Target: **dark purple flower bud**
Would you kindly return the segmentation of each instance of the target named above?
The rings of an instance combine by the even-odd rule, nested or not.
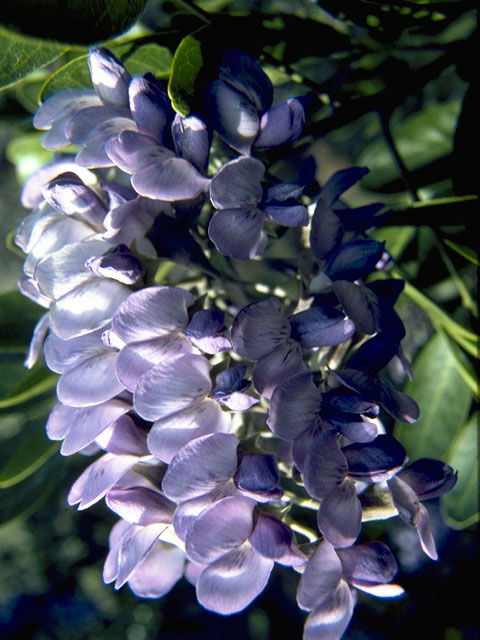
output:
[[[290,98],[277,104],[262,115],[260,122],[260,131],[253,144],[254,149],[266,149],[289,143],[297,139],[300,135],[302,131],[305,119],[305,113],[301,101],[295,98]]]
[[[96,276],[110,278],[129,285],[137,283],[143,276],[144,271],[141,261],[124,245],[118,245],[102,256],[89,258],[85,263],[85,267]]]
[[[362,167],[353,167],[341,170],[333,174],[321,190],[321,197],[330,207],[339,198],[341,194],[347,190],[369,172],[369,169]]]
[[[347,280],[337,280],[333,282],[333,289],[341,303],[348,317],[353,321],[360,331],[367,334],[375,334],[379,329],[380,305],[375,293],[362,284],[355,284]]]
[[[283,343],[290,337],[291,330],[289,321],[277,310],[279,305],[276,299],[271,298],[266,300],[248,305],[239,311],[233,322],[232,331],[232,343],[235,350],[241,356],[251,360],[257,360],[277,349]]]
[[[174,115],[168,96],[161,84],[153,74],[148,73],[141,77],[135,76],[130,83],[129,88],[129,101],[132,114],[139,131],[154,138],[159,143],[170,148],[172,145],[170,128]]]
[[[310,238],[311,251],[316,258],[323,260],[328,258],[340,247],[345,229],[340,219],[327,202],[321,197],[316,205],[311,223]]]
[[[282,492],[278,485],[279,476],[274,456],[259,454],[246,454],[240,454],[238,467],[234,476],[234,482],[238,489],[250,497],[252,497],[262,502],[271,499],[275,500],[281,498]]]
[[[400,472],[398,476],[413,489],[420,500],[428,499],[440,496],[452,490],[456,483],[458,474],[451,466],[439,460],[426,458],[423,458],[415,461]]]
[[[217,309],[210,309],[208,310],[200,310],[194,313],[189,323],[184,330],[185,335],[189,338],[194,345],[206,353],[213,354],[231,348],[231,344],[227,337],[221,335],[227,330],[224,323],[225,313]]]
[[[336,547],[347,547],[353,544],[359,534],[361,529],[362,509],[361,504],[357,496],[354,482],[348,478],[346,478],[339,484],[322,500],[318,514],[318,525],[319,529],[326,540]]]
[[[358,545],[348,548],[342,549],[338,549],[337,553],[341,561],[343,574],[346,580],[355,586],[356,582],[363,583],[367,582],[377,584],[387,583],[391,581],[399,570],[395,559],[388,546],[383,543],[378,541]]]
[[[210,147],[210,135],[204,122],[198,117],[191,115],[186,117],[176,114],[175,118],[172,124],[172,132],[173,142],[177,155],[191,162],[200,173],[205,174],[208,166],[208,159]]]
[[[89,66],[92,83],[102,102],[106,104],[110,103],[120,106],[128,107],[128,86],[131,79],[130,75],[121,62],[106,48],[100,47],[89,52],[87,60]]]
[[[289,317],[292,332],[291,337],[299,342],[303,348],[330,346],[334,346],[345,342],[352,336],[355,331],[355,327],[352,321],[344,315],[344,313],[332,307],[325,305],[320,307],[312,307],[304,311],[295,314]]]
[[[316,434],[312,439],[310,447],[307,450],[303,467],[303,476],[305,487],[310,495],[317,499],[323,499],[335,489],[346,478],[348,469],[347,461],[344,454],[340,448],[337,441],[337,435],[335,431],[331,430]]]
[[[346,230],[353,231],[357,233],[363,233],[369,229],[377,226],[387,218],[392,213],[391,209],[382,214],[378,215],[376,214],[385,207],[383,203],[374,203],[355,208],[335,208],[335,213],[342,223]]]
[[[348,462],[348,475],[357,480],[361,480],[367,482],[381,482],[390,478],[406,463],[407,456],[404,448],[396,439],[389,435],[380,435],[371,442],[365,443],[354,443],[343,448],[342,450]]]
[[[327,408],[347,413],[362,414],[372,418],[377,417],[379,413],[379,406],[375,403],[361,398],[358,394],[352,393],[342,390],[333,390],[323,394],[324,403]]]
[[[104,204],[98,196],[90,187],[86,186],[80,178],[74,173],[68,172],[60,175],[49,182],[42,190],[43,195],[49,204],[62,214],[86,221],[98,228],[101,225],[106,214],[106,208]]]
[[[215,377],[215,387],[211,395],[212,398],[220,402],[229,408],[234,411],[243,411],[249,409],[252,405],[258,403],[257,399],[242,392],[250,386],[250,381],[243,378],[246,371],[246,366],[235,366],[222,371]]]
[[[249,538],[249,541],[253,548],[264,557],[272,559],[281,564],[289,566],[300,566],[307,563],[306,557],[295,548],[293,534],[290,528],[283,522],[269,514],[258,512],[253,531]]]

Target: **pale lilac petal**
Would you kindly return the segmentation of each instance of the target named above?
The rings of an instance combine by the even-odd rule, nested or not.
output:
[[[146,598],[159,598],[168,593],[183,575],[185,566],[185,555],[183,551],[175,546],[158,541],[148,554],[148,555],[128,580],[128,584],[133,593],[139,597]]]
[[[61,448],[60,453],[65,456],[70,455],[79,451],[91,443],[113,422],[120,416],[129,411],[130,407],[127,403],[115,398],[104,403],[90,407],[77,409],[68,407],[70,410],[70,414],[69,418],[72,422],[72,427],[66,436]]]
[[[235,350],[239,355],[250,360],[257,360],[277,349],[281,345],[290,337],[291,330],[289,322],[278,310],[279,304],[277,299],[271,298],[260,302],[252,303],[240,310],[234,320],[232,328],[232,343]]]
[[[237,447],[240,441],[232,434],[214,433],[196,438],[185,445],[172,459],[162,482],[162,489],[169,498],[181,502],[199,496],[208,492],[234,476],[237,466]]]
[[[226,327],[224,323],[225,313],[217,309],[202,309],[194,313],[184,332],[195,346],[206,353],[215,354],[222,350],[231,348],[230,340],[221,335],[226,331]]]
[[[267,424],[276,436],[282,439],[293,441],[304,431],[314,425],[322,404],[322,395],[314,383],[312,374],[307,371],[290,376],[277,385],[271,397]]]
[[[222,410],[216,401],[208,399],[197,401],[185,409],[155,422],[152,427],[147,439],[148,448],[151,453],[164,462],[170,463],[174,455],[184,446],[193,439],[211,433],[228,433],[231,425],[230,415]]]
[[[143,196],[168,202],[195,198],[206,189],[210,182],[208,178],[203,177],[192,164],[182,158],[173,157],[149,166],[141,170],[132,177],[131,182],[136,192]]]
[[[115,584],[115,589],[121,588],[145,559],[156,542],[168,525],[162,524],[152,524],[145,526],[138,526],[134,525],[127,533],[122,542],[118,556],[118,573]]]
[[[249,605],[263,590],[267,583],[275,561],[264,557],[258,553],[248,544],[245,544],[223,556],[203,570],[198,579],[196,589],[198,602],[207,609],[224,615],[228,615],[239,612]]]
[[[185,354],[156,365],[141,377],[136,388],[134,400],[136,409],[140,416],[148,420],[157,420],[188,408],[195,400],[206,397],[211,389],[210,371],[211,365],[207,359],[202,356],[190,354]]]
[[[118,573],[118,553],[124,537],[128,534],[128,530],[134,526],[124,520],[120,520],[114,524],[109,535],[109,551],[103,567],[103,581],[107,584],[115,580]]]
[[[242,497],[229,497],[221,500],[199,514],[188,531],[186,538],[185,545],[187,556],[192,560],[200,564],[210,564],[228,552],[240,546],[248,537],[252,531],[253,525],[253,510],[255,506],[255,501]]]
[[[265,250],[267,243],[267,236],[263,230],[264,214],[258,209],[237,208],[239,209],[228,209],[216,212],[211,218],[208,229],[208,234],[218,251],[224,255],[243,260],[250,259],[260,254]]]
[[[40,317],[35,326],[28,349],[27,355],[24,361],[24,365],[27,369],[31,369],[36,363],[41,353],[45,338],[49,329],[50,321],[48,313],[44,313]]]
[[[39,205],[43,200],[42,187],[52,179],[64,172],[72,172],[76,174],[87,184],[93,184],[97,181],[93,173],[85,168],[78,166],[73,160],[71,155],[45,164],[27,178],[23,185],[20,198],[23,206],[27,208],[33,208]]]
[[[309,615],[305,624],[304,631],[303,640],[340,640],[349,623],[353,613],[354,601],[349,586],[342,580],[338,585],[334,592],[326,599]]]
[[[123,519],[133,524],[145,526],[155,523],[171,524],[173,520],[173,514],[175,509],[175,505],[159,493],[145,487],[133,487],[126,489],[113,489],[108,492],[106,496],[106,503],[108,507]]]
[[[311,496],[318,499],[323,499],[343,481],[347,474],[348,468],[347,461],[338,444],[337,439],[337,435],[335,431],[331,430],[318,433],[313,439],[310,447],[307,451],[303,467],[304,481],[305,487]]]
[[[52,440],[63,440],[69,432],[73,425],[72,419],[75,414],[76,409],[66,406],[57,403],[53,408],[48,417],[46,425],[46,429],[47,437]]]
[[[119,131],[123,128],[134,128],[134,124],[130,117],[130,113],[128,107],[121,107],[113,105],[104,105],[84,108],[76,112],[68,122],[65,131],[66,136],[73,145],[83,145],[88,141],[93,139],[111,127],[113,121],[117,124],[122,123],[123,127],[119,127]]]
[[[177,333],[184,329],[188,322],[187,308],[193,304],[194,298],[189,291],[177,287],[159,286],[153,286],[131,293],[117,309],[112,322],[114,332],[127,343],[146,340],[171,333]]]
[[[290,98],[273,106],[270,110],[263,114],[260,123],[260,133],[253,143],[253,147],[259,149],[267,149],[272,147],[289,143],[298,138],[302,131],[304,123],[305,115],[303,107],[300,101],[295,98]]]
[[[421,546],[425,554],[433,560],[438,560],[438,555],[436,549],[435,541],[432,534],[430,523],[429,515],[427,510],[423,504],[419,504],[419,509],[414,524],[415,525]]]
[[[134,391],[141,376],[155,365],[170,358],[183,354],[192,352],[192,346],[190,341],[182,335],[177,335],[173,334],[130,344],[122,348],[118,356],[116,369],[118,378],[125,386],[129,391]]]
[[[75,482],[71,488],[67,498],[68,504],[73,505],[79,503],[78,509],[83,509],[87,508],[102,498],[128,470],[138,462],[138,457],[129,455],[120,456],[107,453],[90,465],[80,476]]]
[[[62,373],[84,361],[106,351],[101,339],[102,332],[98,331],[83,335],[69,340],[65,340],[56,335],[53,331],[50,331],[44,343],[44,355],[48,368],[57,373]]]
[[[49,96],[40,106],[34,115],[33,122],[34,127],[38,129],[44,129],[49,127],[57,118],[62,117],[65,113],[83,109],[88,106],[100,106],[102,103],[97,94],[91,89],[65,89]]]
[[[134,130],[125,130],[109,138],[105,145],[105,152],[112,162],[116,165],[123,171],[127,173],[135,173],[155,164],[162,162],[174,156],[173,152],[163,147],[159,146],[155,140]]]
[[[346,547],[352,545],[361,530],[362,507],[357,496],[354,483],[347,478],[340,484],[327,496],[322,501],[318,514],[318,526],[325,539],[336,547]]]
[[[118,379],[115,372],[116,366],[116,352],[105,350],[83,361],[63,374],[57,384],[57,395],[60,402],[73,407],[89,407],[106,401],[120,393],[124,389],[123,385]]]
[[[199,515],[205,510],[225,498],[240,495],[233,482],[228,482],[218,486],[208,493],[185,501],[178,505],[174,515],[174,519],[173,523],[176,534],[180,540],[185,541],[188,533]]]
[[[212,179],[210,189],[210,198],[215,208],[223,210],[238,209],[254,209],[262,198],[263,192],[261,181],[265,172],[265,166],[258,160],[249,156],[241,156],[225,164],[220,168]]]
[[[274,351],[261,358],[254,367],[253,374],[253,380],[256,390],[265,397],[270,398],[273,392],[279,383],[293,375],[308,369],[308,365],[303,360],[303,354],[300,345],[295,340],[287,340]]]
[[[120,106],[128,106],[128,86],[131,79],[130,75],[121,62],[107,49],[103,47],[100,47],[90,51],[87,58],[91,79],[95,89],[104,104],[114,104]]]
[[[383,598],[394,598],[399,597],[405,594],[405,590],[399,585],[390,583],[388,584],[376,584],[356,582],[354,586],[358,589],[373,596]]]
[[[97,278],[92,275],[90,280],[79,286],[56,301],[50,311],[51,327],[61,338],[68,339],[83,335],[104,327],[106,323],[110,321],[117,307],[131,291],[126,285],[109,279]]]
[[[145,430],[137,426],[131,417],[127,415],[122,415],[121,417],[109,425],[95,440],[96,444],[105,451],[119,455],[129,454],[133,455],[144,456],[149,454],[146,444],[146,434]]]
[[[341,562],[333,546],[324,539],[316,547],[300,579],[297,591],[297,603],[302,610],[312,611],[324,601],[334,592],[342,577],[342,567]]]

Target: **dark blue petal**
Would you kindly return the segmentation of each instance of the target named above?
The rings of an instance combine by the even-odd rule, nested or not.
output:
[[[321,197],[328,205],[332,205],[340,196],[345,191],[358,181],[370,171],[364,167],[351,167],[353,168],[344,169],[337,172],[330,178],[321,190]]]
[[[332,253],[338,249],[341,243],[345,229],[340,219],[325,200],[320,198],[316,206],[312,219],[310,235],[310,243],[312,252],[315,257],[322,260],[328,258]]]
[[[235,50],[224,53],[219,70],[219,75],[221,79],[230,84],[245,95],[255,107],[257,111],[263,112],[270,108],[273,98],[273,86],[270,80],[263,70],[257,59],[242,51]]]
[[[209,237],[219,252],[227,256],[238,259],[247,260],[261,254],[265,250],[268,240],[263,230],[264,216],[263,212],[258,209],[251,209],[242,208],[217,211],[210,220],[208,231]]]
[[[260,121],[260,133],[253,143],[253,147],[259,149],[266,149],[289,143],[297,139],[300,135],[304,126],[305,115],[303,107],[300,101],[294,98],[290,98],[279,103],[273,107],[263,115]]]
[[[289,227],[307,226],[309,221],[307,206],[297,204],[289,206],[288,205],[280,206],[275,206],[269,205],[264,207],[263,210],[270,220],[278,224]]]
[[[404,448],[396,439],[389,435],[379,435],[376,439],[371,442],[365,443],[355,443],[342,448],[342,450],[348,462],[348,475],[354,479],[369,482],[380,482],[391,478],[406,462],[407,456]]]
[[[342,390],[335,390],[323,394],[324,406],[332,410],[337,410],[343,412],[357,414],[363,414],[369,417],[376,417],[379,413],[379,406],[373,402],[363,399],[359,395]]]
[[[212,396],[215,397],[215,394],[230,394],[236,391],[242,391],[250,385],[250,381],[243,379],[247,369],[248,368],[244,365],[231,367],[222,371],[216,376],[215,385]]]
[[[131,111],[134,119],[139,131],[153,137],[166,146],[171,147],[172,142],[170,128],[174,114],[167,94],[160,83],[153,74],[148,73],[141,77],[134,77],[131,82],[129,88],[129,98]]]
[[[302,358],[302,350],[299,344],[293,340],[287,340],[275,350],[261,358],[254,367],[253,376],[253,380],[256,390],[264,396],[270,398],[277,385],[287,378],[295,374],[308,369],[308,367]]]
[[[257,360],[277,349],[290,337],[291,330],[289,322],[278,310],[279,302],[274,297],[260,302],[252,303],[241,309],[233,321],[232,330],[232,341],[235,351],[241,356],[251,360]]]
[[[272,491],[277,492],[278,487],[279,477],[275,459],[272,455],[254,454],[245,453],[240,455],[238,468],[234,476],[234,482],[239,489],[252,493],[268,493]]]
[[[375,215],[384,207],[384,203],[375,203],[356,208],[335,208],[335,213],[341,221],[345,228],[350,231],[354,231],[358,233],[362,233],[373,227],[378,226],[387,217],[393,212],[390,210],[380,215]]]
[[[303,474],[305,487],[311,497],[318,499],[323,499],[329,494],[346,478],[348,468],[347,461],[338,444],[337,439],[337,433],[333,430],[318,433],[312,440],[311,445],[307,451],[303,467]]]
[[[265,167],[261,162],[248,156],[242,156],[223,165],[216,173],[211,180],[210,197],[213,204],[217,209],[234,209],[255,207],[261,201],[263,193],[261,182],[265,172]]]
[[[210,147],[210,135],[204,122],[199,118],[195,116],[184,117],[177,113],[172,124],[172,134],[175,150],[178,155],[192,163],[202,174],[206,174],[208,163],[208,159]]]
[[[367,334],[375,334],[379,329],[379,320],[380,310],[378,300],[374,292],[361,284],[357,285],[347,280],[337,280],[333,282],[333,288],[343,307],[348,317],[353,321],[360,331]]]
[[[378,584],[387,583],[393,579],[398,570],[398,565],[391,551],[386,544],[379,541],[374,541],[365,544],[355,545],[349,548],[342,549],[338,549],[337,553],[341,561],[344,576],[350,583],[358,581],[367,582]]]
[[[365,276],[374,270],[375,266],[382,257],[384,250],[384,244],[371,239],[357,238],[342,245],[329,259],[323,272],[333,280],[349,280],[353,281]]]
[[[337,345],[347,341],[352,336],[355,331],[355,327],[352,321],[347,318],[342,312],[330,306],[324,305],[325,306],[314,307],[290,316],[289,321],[292,328],[292,338],[298,341],[305,348]]]
[[[413,462],[397,475],[413,489],[420,500],[433,498],[444,494],[450,491],[456,484],[458,473],[449,465],[439,460],[426,458],[422,458]]]

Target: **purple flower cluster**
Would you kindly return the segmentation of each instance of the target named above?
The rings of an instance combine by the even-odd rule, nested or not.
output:
[[[257,61],[238,51],[226,54],[206,92],[205,115],[176,115],[163,88],[152,74],[132,78],[120,61],[103,48],[88,56],[94,90],[68,90],[50,96],[37,111],[33,124],[47,130],[43,140],[46,148],[81,147],[75,157],[63,155],[31,176],[23,187],[22,202],[33,210],[18,229],[16,242],[26,255],[20,290],[47,310],[35,329],[26,366],[33,366],[42,349],[47,366],[58,374],[57,403],[46,422],[48,438],[61,441],[61,455],[101,453],[71,487],[67,501],[82,510],[102,499],[121,518],[112,530],[103,578],[119,588],[126,583],[139,597],[154,598],[165,595],[183,575],[195,586],[198,600],[208,610],[227,615],[243,610],[264,588],[276,561],[301,573],[297,596],[299,606],[310,613],[305,626],[305,640],[340,639],[353,613],[356,589],[388,598],[404,591],[392,583],[397,563],[383,542],[360,543],[362,521],[370,519],[364,496],[382,495],[391,511],[416,528],[422,548],[432,559],[437,557],[427,511],[420,501],[443,494],[454,486],[457,476],[448,465],[427,458],[407,465],[407,453],[378,420],[385,414],[408,424],[416,421],[420,412],[414,400],[396,389],[381,372],[394,356],[405,363],[400,344],[406,332],[394,308],[403,283],[388,279],[365,281],[389,261],[382,244],[364,233],[378,222],[381,205],[350,209],[339,198],[366,171],[356,168],[336,173],[322,189],[310,216],[302,195],[303,186],[265,181],[266,167],[251,152],[292,142],[301,134],[304,117],[302,102],[294,98],[273,105],[273,86]],[[250,259],[266,249],[265,220],[285,226],[310,226],[309,248],[314,266],[307,297],[298,301],[295,313],[285,313],[279,298],[269,297],[237,308],[224,292],[216,299],[215,290],[186,277],[183,286],[160,284],[149,275],[160,258],[151,231],[165,235],[163,244],[194,241],[184,223],[209,206],[216,210],[207,223],[211,247],[232,258]],[[310,531],[288,514],[289,507],[306,502],[317,510],[318,533]],[[219,168],[208,176],[210,145],[215,136],[231,149]],[[329,355],[340,352],[347,354],[339,366]]]

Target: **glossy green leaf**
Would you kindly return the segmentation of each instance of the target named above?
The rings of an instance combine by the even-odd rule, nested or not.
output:
[[[45,434],[45,421],[43,420],[35,423],[29,434],[22,440],[20,446],[12,453],[7,462],[0,471],[0,489],[4,489],[15,485],[22,481],[35,472],[46,463],[49,458],[59,450],[59,443],[48,440]]]
[[[126,30],[135,20],[144,9],[147,0],[16,0],[3,3],[0,19],[3,23],[11,26],[22,33],[41,38],[48,38],[65,42],[80,43],[87,44],[106,40]]]
[[[11,163],[15,165],[17,176],[19,183],[23,183],[25,179],[44,164],[50,161],[53,156],[53,152],[42,147],[40,142],[43,132],[33,132],[14,138],[9,144],[6,151],[7,158]]]
[[[182,39],[174,55],[170,78],[168,86],[168,92],[173,106],[176,111],[185,116],[189,114],[193,97],[194,95],[197,77],[203,66],[202,46],[200,40],[191,34]]]
[[[452,443],[445,459],[454,469],[458,470],[458,480],[454,489],[442,498],[442,503],[446,513],[448,525],[460,528],[471,525],[479,519],[478,487],[479,483],[478,458],[478,430],[480,414],[476,413],[461,429]]]
[[[403,391],[415,399],[420,406],[421,414],[416,424],[408,425],[396,423],[394,435],[404,446],[410,459],[414,460],[426,456],[444,460],[450,445],[465,423],[470,407],[472,399],[470,390],[459,372],[455,356],[448,341],[442,333],[436,333],[421,350],[413,365],[414,380],[408,382]]]
[[[134,49],[136,50],[123,61],[131,75],[141,75],[149,71],[153,73],[160,78],[168,78],[173,58],[172,54],[168,48],[153,43],[149,43]]]
[[[10,352],[15,349],[18,351],[19,347],[22,347],[25,354],[29,343],[34,325],[45,310],[39,307],[16,291],[12,291],[4,294],[0,295],[0,351],[9,350]]]
[[[408,170],[413,171],[449,154],[452,150],[454,132],[461,105],[460,100],[451,100],[441,103],[435,103],[431,104],[421,111],[398,123],[392,122],[392,135],[397,149]],[[369,166],[370,172],[363,180],[364,187],[375,190],[385,184],[401,177],[399,169],[385,140],[381,138],[369,144],[360,154],[356,161],[359,166]]]
[[[57,59],[69,49],[68,45],[55,42],[46,41],[34,38],[23,36],[10,31],[0,25],[0,88],[4,88],[14,84],[33,71]]]
[[[61,482],[65,469],[65,461],[59,456],[52,456],[37,472],[30,475],[25,479],[14,486],[0,490],[0,499],[2,503],[2,508],[0,511],[0,526],[17,518],[29,516],[41,507],[48,499],[55,488]]]
[[[478,253],[475,249],[459,244],[448,239],[445,239],[444,242],[452,249],[472,263],[478,267],[480,264]]]
[[[58,379],[58,375],[51,373],[41,361],[30,371],[24,369],[24,374],[8,392],[4,396],[0,398],[0,409],[8,408],[25,402],[54,388]]]

